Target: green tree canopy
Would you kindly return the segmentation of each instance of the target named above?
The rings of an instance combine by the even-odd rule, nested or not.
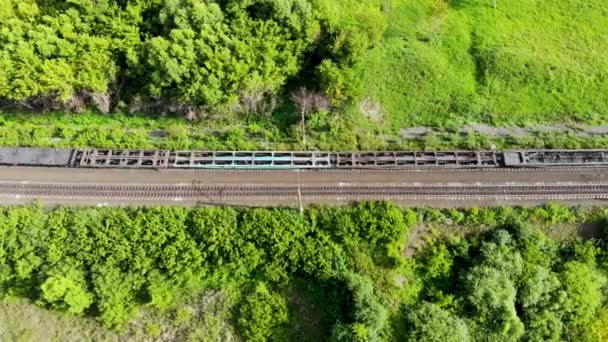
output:
[[[424,302],[415,310],[408,315],[408,331],[407,340],[413,342],[417,341],[440,342],[465,342],[470,341],[470,338],[467,326],[460,318],[432,303]]]

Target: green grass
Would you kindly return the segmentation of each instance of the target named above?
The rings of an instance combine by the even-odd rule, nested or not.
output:
[[[75,114],[54,113],[41,115],[28,114],[0,113],[0,146],[103,148],[155,148],[177,150],[298,150],[304,149],[299,140],[292,138],[300,134],[294,129],[282,129],[270,120],[228,120],[193,123],[174,117],[153,117],[121,114],[103,115],[93,113]],[[513,136],[502,137],[486,135],[479,133],[459,133],[445,127],[418,139],[404,139],[396,132],[387,131],[379,125],[373,126],[363,120],[346,121],[339,114],[328,114],[317,119],[311,118],[308,133],[306,150],[423,150],[535,148],[593,148],[608,147],[608,135],[588,135],[574,126],[567,132],[546,132],[519,137]]]
[[[72,317],[64,316],[55,312],[46,310],[24,300],[13,300],[7,301],[0,302],[0,341],[22,342],[39,341],[63,341],[67,342],[86,341],[120,341],[120,336],[115,332],[104,328],[92,319],[77,317]]]
[[[246,119],[236,120],[232,118],[195,123],[189,122],[181,118],[122,114],[102,115],[91,112],[79,114],[53,113],[36,114],[28,113],[0,113],[0,146],[76,147],[121,148],[159,148],[176,150],[187,149],[208,149],[212,150],[225,149],[260,149],[266,144],[291,149],[294,141],[280,131],[276,125],[268,121],[256,120],[250,122]]]
[[[379,103],[391,128],[414,126],[455,127],[474,122],[500,126],[530,126],[541,123],[606,123],[605,115],[608,111],[608,94],[605,90],[608,73],[608,4],[602,0],[579,1],[575,0],[550,1],[536,0],[498,0],[496,9],[492,7],[492,0],[395,0],[388,12],[389,27],[380,46],[368,52],[358,69],[363,78],[363,95]]]

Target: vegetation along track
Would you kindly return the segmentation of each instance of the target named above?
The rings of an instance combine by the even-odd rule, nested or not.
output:
[[[522,184],[464,184],[456,183],[431,185],[427,184],[365,184],[345,183],[334,185],[307,185],[287,184],[283,185],[251,184],[227,184],[217,185],[193,183],[189,184],[134,184],[58,183],[0,182],[0,197],[22,199],[124,201],[141,202],[151,201],[174,202],[220,202],[227,199],[275,200],[301,198],[311,201],[317,199],[376,200],[395,200],[424,198],[453,200],[458,199],[480,199],[489,198],[511,200],[595,200],[608,199],[608,183],[582,183]]]

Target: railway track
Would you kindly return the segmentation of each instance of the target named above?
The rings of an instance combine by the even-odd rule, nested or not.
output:
[[[70,200],[82,200],[104,202],[120,201],[133,202],[159,202],[224,203],[234,199],[274,201],[301,199],[308,201],[333,199],[354,201],[359,200],[398,200],[417,199],[474,200],[493,199],[516,200],[595,200],[608,199],[608,183],[562,183],[540,184],[440,184],[436,185],[422,184],[362,184],[347,183],[327,185],[265,184],[258,185],[250,184],[200,184],[196,183],[182,184],[132,184],[58,183],[0,182],[0,197],[18,199],[39,199],[55,201]]]

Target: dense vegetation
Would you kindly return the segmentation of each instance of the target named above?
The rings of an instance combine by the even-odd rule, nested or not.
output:
[[[336,0],[111,0],[29,1],[1,0],[0,5],[0,101],[12,108],[82,110],[88,106],[104,112],[177,112],[191,119],[214,119],[239,121],[252,119],[284,135],[280,142],[299,143],[299,115],[307,116],[312,145],[326,147],[338,139],[346,148],[393,148],[392,141],[402,127],[425,126],[444,132],[474,123],[526,126],[585,123],[605,125],[608,99],[603,88],[608,77],[607,4],[604,0],[577,1],[514,0],[510,1],[477,0],[457,1],[435,0]],[[447,146],[489,145],[483,137],[460,138],[456,135],[427,138]],[[531,138],[521,137],[510,145],[527,146]],[[588,138],[586,145],[604,144]],[[541,145],[544,137],[537,137],[533,145]],[[565,147],[566,141],[549,144]]]
[[[291,209],[255,209],[201,208],[81,209],[59,208],[47,211],[38,206],[4,207],[0,214],[0,293],[3,298],[27,297],[40,306],[72,315],[88,315],[119,331],[143,309],[171,310],[186,294],[213,289],[237,289],[232,309],[225,311],[241,337],[250,341],[287,340],[379,341],[384,340],[433,341],[502,340],[506,341],[595,340],[607,336],[606,288],[608,252],[604,245],[605,231],[592,240],[550,238],[529,223],[550,231],[566,224],[589,222],[605,225],[605,210],[576,210],[555,206],[527,209],[403,210],[386,203],[369,203],[352,207],[307,209],[303,214]],[[450,235],[432,235],[416,253],[405,242],[414,225],[448,226]],[[189,319],[189,311],[180,309],[171,317],[181,324]],[[149,336],[160,336],[162,329],[153,323],[146,328]],[[213,331],[200,331],[182,338],[196,340]],[[457,234],[463,228],[477,233]]]
[[[180,118],[121,115],[106,116],[89,113],[70,115],[59,113],[50,113],[45,115],[27,114],[16,115],[0,114],[0,146],[9,146],[127,148],[158,148],[178,150],[296,150],[305,148],[294,129],[295,123],[288,128],[289,121],[281,125],[285,130],[279,128],[271,117],[266,120],[247,119],[247,125],[233,118],[203,123],[188,122]],[[585,129],[569,128],[565,131],[557,131],[519,136],[498,136],[471,132],[467,133],[438,132],[408,139],[390,135],[376,136],[373,132],[353,129],[352,124],[338,119],[330,119],[329,127],[315,116],[307,124],[307,148],[322,150],[371,150],[375,149],[412,150],[541,148],[608,148],[608,134],[588,134]]]
[[[153,0],[115,1],[111,0],[33,1],[2,0],[0,16],[0,97],[32,104],[56,100],[77,107],[87,100],[103,110],[109,110],[110,95],[115,96],[117,106],[122,99],[133,104],[143,97],[145,102],[166,101],[175,105],[187,105],[189,111],[198,106],[216,110],[224,106],[241,105],[255,111],[267,95],[275,95],[286,83],[287,79],[296,75],[311,56],[315,56],[318,74],[321,79],[332,79],[343,64],[347,65],[365,49],[377,42],[382,32],[382,17],[379,4],[374,1],[360,3],[356,1],[294,0],[243,1]]]

